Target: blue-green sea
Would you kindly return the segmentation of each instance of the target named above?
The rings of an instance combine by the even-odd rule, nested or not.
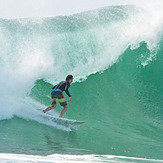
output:
[[[46,18],[6,19],[0,19],[0,162],[4,163],[17,162],[131,162],[163,162],[163,14],[138,7],[129,5],[127,6],[113,6],[101,8],[67,16],[61,16]],[[69,90],[72,96],[72,101],[68,104],[69,108],[64,115],[65,118],[84,121],[84,124],[77,126],[59,124],[53,120],[42,116],[42,110],[51,105],[51,96],[52,86],[65,79],[68,74],[74,75],[74,80]],[[52,115],[58,116],[62,109],[57,101],[57,109],[48,112]],[[64,93],[65,98],[68,100],[68,96]]]

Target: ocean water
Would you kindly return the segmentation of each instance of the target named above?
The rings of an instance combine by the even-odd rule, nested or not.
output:
[[[155,12],[134,6],[111,6],[68,16],[62,16],[50,18],[36,18],[9,20],[0,19],[0,88],[1,92],[0,99],[0,162],[93,162],[163,162],[163,48],[163,15],[161,11]],[[51,104],[51,100],[50,95],[52,86],[65,79],[68,74],[74,75],[74,81],[69,89],[72,96],[72,101],[68,104],[69,108],[63,117],[84,121],[86,122],[79,126],[66,126],[58,123],[50,119],[43,117],[41,111]],[[62,109],[57,102],[57,108],[48,113],[58,116]],[[64,94],[67,100],[67,95]]]

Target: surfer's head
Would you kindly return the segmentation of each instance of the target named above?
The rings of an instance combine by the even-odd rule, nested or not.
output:
[[[72,75],[68,75],[66,78],[66,81],[70,83],[71,84],[73,80],[73,76]]]

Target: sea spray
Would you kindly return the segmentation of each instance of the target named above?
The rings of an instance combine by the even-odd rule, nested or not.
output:
[[[1,145],[0,152],[33,154],[46,155],[54,153],[93,154],[91,153],[104,154],[110,154],[150,158],[162,159],[162,117],[162,92],[163,92],[161,75],[163,71],[162,68],[162,16],[159,15],[156,20],[152,12],[132,6],[116,6],[96,10],[75,15],[49,18],[11,20],[0,20],[0,62],[1,66],[0,73],[0,85],[1,93],[0,100],[1,104],[0,111]],[[43,109],[48,106],[51,102],[50,94],[52,85],[62,80],[65,80],[66,74],[74,74],[75,80],[70,89],[72,96],[72,100],[69,104],[69,108],[65,115],[66,117],[85,121],[85,125],[80,126],[80,130],[74,131],[41,118],[40,114]],[[57,108],[52,113],[58,115],[61,109],[57,103]]]

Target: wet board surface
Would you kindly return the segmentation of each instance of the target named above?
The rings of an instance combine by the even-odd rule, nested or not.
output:
[[[73,119],[62,118],[51,115],[47,113],[43,113],[45,114],[41,114],[45,117],[47,117],[47,118],[59,123],[66,124],[75,125],[79,125],[84,123],[84,121],[72,120]]]

